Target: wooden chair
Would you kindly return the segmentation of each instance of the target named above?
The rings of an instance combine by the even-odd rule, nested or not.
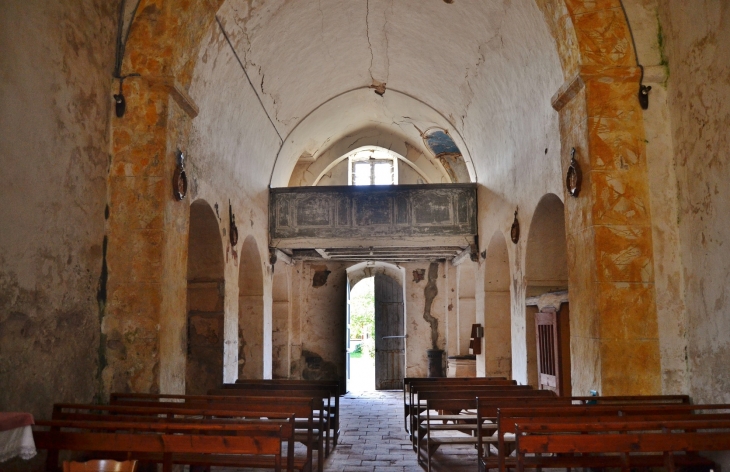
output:
[[[113,460],[92,460],[85,462],[63,461],[63,472],[135,472],[137,463],[137,460],[130,460],[121,462]]]

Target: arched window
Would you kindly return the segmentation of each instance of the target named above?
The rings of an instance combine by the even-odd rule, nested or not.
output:
[[[398,183],[398,167],[397,162],[398,156],[393,152],[383,148],[373,147],[367,147],[356,151],[348,156],[348,185],[393,185]]]

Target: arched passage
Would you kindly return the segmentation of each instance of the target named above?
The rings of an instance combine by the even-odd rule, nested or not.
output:
[[[406,348],[404,288],[405,284],[405,269],[388,263],[367,261],[357,264],[347,269],[348,283],[348,291],[365,278],[374,277],[374,308],[375,330],[375,389],[380,390],[386,390],[403,388],[403,378],[405,374],[405,356]],[[349,326],[349,302],[350,296],[348,292],[348,322],[346,326]],[[345,333],[349,333],[348,327]]]
[[[530,226],[525,263],[526,295],[526,339],[528,358],[528,378],[531,385],[552,389],[562,394],[567,394],[570,390],[570,344],[569,307],[567,301],[568,279],[568,269],[564,206],[560,198],[553,194],[545,194],[536,207]]]
[[[485,322],[483,359],[486,376],[505,376],[510,378],[512,374],[511,312],[510,282],[509,256],[505,237],[500,231],[496,231],[489,242],[487,249],[485,263],[484,290],[484,318]]]
[[[187,358],[185,390],[186,394],[205,394],[210,388],[218,388],[223,381],[224,315],[224,271],[223,248],[217,219],[209,204],[203,200],[197,200],[191,206],[188,245],[187,288]]]
[[[258,246],[253,236],[248,236],[242,244],[239,269],[239,305],[238,328],[239,350],[239,378],[262,378],[264,362],[264,338],[263,334],[264,324],[263,274],[261,257]]]

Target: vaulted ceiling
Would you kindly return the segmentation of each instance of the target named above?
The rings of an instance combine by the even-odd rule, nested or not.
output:
[[[361,0],[263,1],[227,0],[219,10],[213,32],[202,46],[191,93],[204,103],[211,94],[225,94],[225,89],[249,88],[261,103],[250,103],[266,114],[268,132],[279,145],[275,156],[268,157],[271,186],[286,186],[296,161],[303,155],[315,156],[361,130],[375,126],[426,151],[421,134],[434,127],[446,130],[463,153],[472,179],[507,194],[514,185],[516,163],[523,159],[557,153],[559,145],[557,116],[550,106],[550,99],[563,81],[556,45],[535,0],[455,0],[452,4],[441,0]],[[559,159],[553,158],[547,166],[549,173],[559,174]],[[529,173],[524,178],[539,180],[545,177],[545,168],[532,177]],[[225,47],[235,51],[235,56],[219,54]],[[219,101],[217,109],[228,102]]]

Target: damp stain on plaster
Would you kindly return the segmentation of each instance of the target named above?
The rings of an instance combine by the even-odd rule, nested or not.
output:
[[[428,274],[428,282],[424,290],[425,300],[425,305],[423,318],[429,323],[431,331],[431,339],[432,349],[438,349],[438,320],[431,313],[433,302],[438,293],[438,289],[436,283],[438,279],[438,271],[439,265],[437,262],[433,262],[429,265]]]
[[[305,380],[335,380],[338,378],[336,365],[334,363],[324,360],[321,355],[315,352],[306,350],[302,350],[302,358],[304,361],[304,368],[302,372],[302,378]]]
[[[104,235],[102,246],[102,265],[98,283],[97,296],[99,326],[103,328],[103,322],[106,312],[108,272],[107,259],[108,236]],[[99,401],[104,397],[104,390],[102,373],[108,364],[106,351],[107,341],[107,335],[100,329],[100,339],[97,356],[98,358],[96,379],[98,384],[96,395],[96,400]],[[107,205],[105,211],[105,219],[109,218],[109,206]]]
[[[420,282],[420,281],[424,280],[425,276],[425,269],[417,269],[412,272],[413,276],[413,282],[416,283]]]
[[[320,266],[312,266],[313,271],[314,269],[314,274],[312,278],[312,287],[320,287],[326,285],[328,277],[331,272],[327,268],[327,267],[322,265]]]

